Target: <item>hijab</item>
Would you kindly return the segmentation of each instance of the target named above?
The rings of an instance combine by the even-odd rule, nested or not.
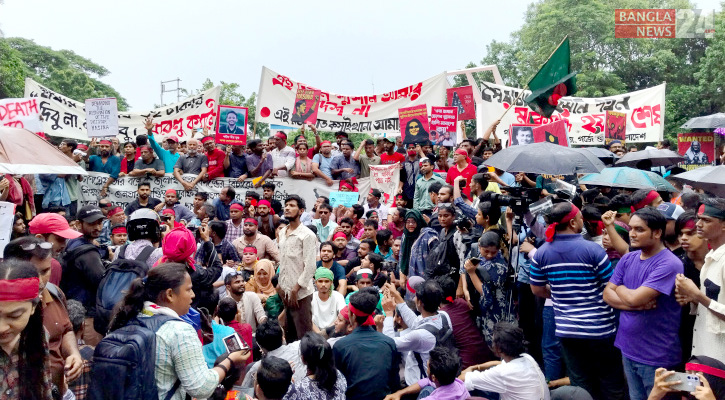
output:
[[[275,273],[273,264],[270,260],[262,259],[257,261],[254,268],[254,272],[255,284],[256,287],[255,292],[270,296],[275,294],[276,290],[272,282],[272,278]],[[268,281],[266,285],[262,285],[258,278],[258,271],[262,270],[262,269],[266,270],[269,276]]]
[[[403,232],[403,238],[401,242],[401,246],[399,264],[399,268],[402,273],[406,275],[408,274],[408,268],[413,244],[420,234],[421,230],[427,225],[420,211],[414,209],[408,211],[405,216],[406,225],[408,219],[413,218],[417,223],[416,229],[412,232],[408,231],[407,226],[404,225]]]
[[[196,269],[193,257],[196,251],[196,242],[193,233],[182,226],[173,229],[164,237],[162,247],[163,255],[155,265],[159,265],[166,262],[175,262],[184,263],[193,270]]]

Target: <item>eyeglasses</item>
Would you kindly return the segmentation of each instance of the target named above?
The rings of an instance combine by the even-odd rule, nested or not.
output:
[[[32,251],[36,249],[38,247],[42,248],[40,249],[48,250],[52,249],[52,244],[48,242],[43,242],[39,243],[28,243],[20,247],[25,251]]]

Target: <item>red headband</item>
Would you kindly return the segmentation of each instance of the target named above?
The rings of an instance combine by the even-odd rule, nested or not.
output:
[[[244,220],[244,224],[250,223],[255,225],[256,227],[258,224],[258,223],[256,219],[252,218],[247,218]]]
[[[354,186],[347,181],[345,180],[341,180],[339,184],[340,189],[343,189],[341,188],[346,187],[353,191],[354,187]]]
[[[346,305],[340,312],[340,316],[342,316],[345,320],[349,322],[349,307]]]
[[[165,195],[168,195],[169,193],[173,193],[173,194],[178,196],[178,194],[176,190],[174,189],[168,189],[165,193]]]
[[[287,140],[287,136],[283,133],[281,132],[277,132],[276,134],[275,132],[275,137],[281,139],[285,141]]]
[[[695,363],[686,363],[685,370],[696,371],[715,376],[722,379],[725,379],[725,371],[707,365]]]
[[[237,203],[232,203],[230,207],[230,210],[235,210],[244,211],[244,207],[241,205]]]
[[[580,211],[575,205],[571,204],[571,210],[561,221],[552,223],[548,226],[545,232],[546,242],[552,242],[556,231],[556,226],[561,223],[566,223],[573,219]]]
[[[339,237],[347,238],[344,232],[339,232],[339,231],[335,233],[332,238],[334,242],[334,240]]]
[[[687,229],[692,230],[696,228],[696,221],[693,219],[691,219],[686,222],[682,228],[683,229]]]
[[[99,145],[112,145],[112,142],[109,140],[101,140],[100,142],[99,140]]]
[[[354,307],[352,303],[347,304],[351,313],[352,312],[354,316],[361,317],[367,317],[366,321],[361,325],[363,326],[375,326],[375,324],[374,319],[371,314],[366,313]]]
[[[257,204],[257,206],[265,205],[270,208],[271,208],[271,203],[267,200],[260,200]]]
[[[120,208],[122,207],[114,207],[116,208],[112,208],[108,213],[108,217],[110,217],[119,213],[123,212],[124,211]]]
[[[138,149],[141,151],[146,150],[150,152],[153,152],[152,148],[149,146],[142,146]]]
[[[212,136],[206,136],[200,139],[201,144],[202,143],[206,143],[208,141],[212,141],[214,140]]]
[[[5,302],[16,302],[32,300],[39,297],[39,277],[31,277],[29,278],[23,278],[8,280],[4,279],[0,281],[0,301]]]
[[[321,142],[321,146],[322,146],[326,144],[331,145],[331,142],[327,140]]]
[[[469,163],[471,163],[471,160],[466,151],[462,149],[457,149],[455,152],[455,153],[466,157],[466,161]]]
[[[656,191],[653,190],[649,192],[645,198],[633,206],[633,207],[635,211],[645,207],[646,206],[652,203],[659,195]]]
[[[252,253],[257,254],[258,252],[256,247],[252,246],[246,246],[243,251],[243,253]]]
[[[113,228],[111,232],[112,234],[116,234],[127,233],[127,230],[125,226],[118,226],[120,227]]]

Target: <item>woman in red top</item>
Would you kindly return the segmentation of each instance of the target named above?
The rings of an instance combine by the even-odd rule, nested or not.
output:
[[[462,149],[459,149],[454,152],[453,160],[454,158],[454,165],[447,172],[446,183],[453,185],[457,176],[464,176],[466,184],[462,191],[470,200],[470,185],[472,176],[477,173],[477,169],[472,163],[466,151]]]

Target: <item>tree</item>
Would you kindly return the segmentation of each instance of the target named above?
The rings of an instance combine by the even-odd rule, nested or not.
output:
[[[24,91],[24,79],[29,73],[17,50],[10,47],[4,40],[0,39],[0,70],[0,98],[17,97],[23,97]]]
[[[18,91],[18,76],[22,76],[22,81],[26,77],[30,77],[43,85],[72,99],[82,102],[89,98],[110,97],[116,97],[120,111],[126,111],[129,106],[126,100],[113,88],[99,80],[110,73],[106,68],[69,50],[56,50],[36,44],[34,41],[22,38],[0,39],[0,51],[3,55],[3,59],[0,63],[0,71],[3,81],[0,85],[0,95],[22,97],[23,90]],[[5,49],[11,49],[8,53],[10,61],[5,60]],[[9,86],[5,81],[6,73],[12,80]]]

